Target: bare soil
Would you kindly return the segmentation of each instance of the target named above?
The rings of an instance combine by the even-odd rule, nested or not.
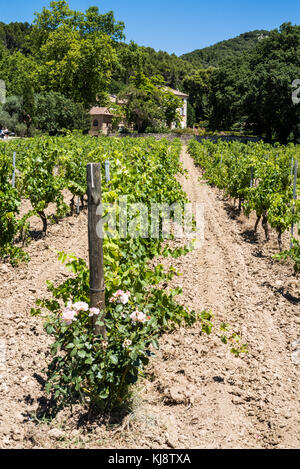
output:
[[[184,148],[181,159],[190,176],[180,180],[192,203],[203,203],[205,210],[205,241],[203,245],[180,259],[156,259],[167,266],[172,265],[183,274],[173,278],[170,287],[182,287],[183,293],[177,301],[195,310],[213,310],[216,333],[222,321],[231,324],[248,345],[249,353],[238,358],[234,357],[216,334],[209,337],[201,335],[199,325],[187,329],[183,328],[161,337],[160,349],[147,371],[147,376],[136,385],[133,407],[129,412],[118,412],[88,420],[85,410],[80,405],[61,411],[52,421],[42,413],[47,405],[41,370],[49,360],[49,338],[43,330],[41,319],[30,317],[30,308],[35,305],[35,300],[46,295],[46,279],[60,283],[68,275],[57,259],[57,250],[71,252],[87,260],[87,214],[83,210],[79,216],[68,217],[55,225],[50,226],[47,238],[32,241],[27,250],[31,257],[30,263],[16,268],[0,264],[0,346],[6,343],[6,364],[0,365],[0,448],[257,448],[300,448],[299,368],[300,364],[300,299],[299,278],[293,275],[292,266],[271,260],[277,249],[275,233],[271,233],[271,241],[265,244],[261,225],[256,238],[252,231],[255,220],[238,214],[220,192],[208,186]],[[32,226],[36,230],[41,230],[41,223],[37,218]],[[283,242],[287,248],[289,240],[287,235]]]

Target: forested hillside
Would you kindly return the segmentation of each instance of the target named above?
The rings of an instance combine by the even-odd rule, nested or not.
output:
[[[198,49],[192,52],[182,55],[181,58],[190,63],[195,67],[200,67],[219,66],[225,58],[232,57],[240,55],[244,52],[251,51],[260,40],[268,36],[269,32],[265,30],[256,30],[254,31],[247,32],[231,39],[222,41],[214,45],[202,49]]]

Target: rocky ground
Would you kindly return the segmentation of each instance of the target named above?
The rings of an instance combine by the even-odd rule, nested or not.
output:
[[[46,279],[60,283],[68,274],[57,260],[57,251],[74,252],[77,256],[87,259],[87,245],[86,212],[66,218],[58,224],[50,226],[48,238],[33,240],[27,249],[31,257],[30,264],[16,268],[0,264],[0,448],[299,448],[300,440],[299,374],[300,368],[300,300],[299,277],[294,277],[291,265],[278,263],[271,258],[277,250],[275,233],[269,243],[265,243],[261,226],[257,237],[253,236],[252,229],[255,221],[238,214],[220,192],[211,188],[203,181],[199,170],[184,149],[182,153],[182,161],[189,174],[188,178],[182,178],[181,182],[193,204],[204,204],[205,218],[205,239],[203,245],[180,259],[157,259],[167,265],[173,265],[183,274],[174,278],[170,286],[183,288],[183,292],[178,301],[196,310],[213,310],[216,332],[209,337],[200,334],[200,326],[178,330],[161,338],[160,350],[147,371],[147,377],[136,386],[132,411],[123,415],[117,413],[88,421],[84,410],[79,406],[60,412],[53,421],[42,416],[46,403],[41,370],[49,358],[49,339],[43,331],[41,319],[31,317],[29,313],[36,300],[46,294]],[[249,353],[236,359],[219,339],[218,326],[223,321],[229,323],[248,345]],[[34,228],[40,229],[40,221],[35,219]],[[6,349],[6,361],[2,358]]]

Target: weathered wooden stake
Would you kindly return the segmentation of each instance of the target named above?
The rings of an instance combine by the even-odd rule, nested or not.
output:
[[[12,187],[15,188],[15,182],[16,166],[16,152],[14,152],[13,155],[13,168],[12,183]]]
[[[297,199],[297,183],[298,165],[298,161],[299,160],[295,159],[294,175],[294,179],[293,196],[295,202]],[[291,250],[293,247],[294,229],[294,223],[292,223],[291,232],[291,246],[290,244]],[[292,211],[293,215],[295,214],[295,203],[294,203]]]
[[[88,228],[89,250],[90,276],[90,295],[91,307],[99,308],[101,312],[101,318],[104,319],[105,315],[105,287],[104,278],[103,255],[103,242],[102,229],[100,229],[98,224],[101,218],[97,209],[101,203],[102,199],[101,186],[101,164],[96,164],[92,163],[87,165],[87,183],[88,205]],[[96,324],[98,318],[94,315],[92,318],[92,324],[96,335],[102,335],[103,339],[106,339],[106,330],[105,326],[100,326]]]
[[[291,163],[291,177],[293,177],[294,163],[294,159],[292,156]]]
[[[254,169],[255,168],[251,167],[251,175],[250,188],[252,188],[254,183]]]
[[[110,180],[110,162],[111,161],[107,160],[105,162],[105,171],[106,181],[109,182]]]

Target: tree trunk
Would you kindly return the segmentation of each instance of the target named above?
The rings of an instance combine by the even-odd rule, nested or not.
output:
[[[263,216],[262,225],[265,232],[265,236],[267,242],[268,241],[270,240],[269,234],[269,230],[267,216],[267,211],[264,211]]]
[[[73,215],[74,211],[74,207],[75,203],[74,202],[75,196],[74,194],[70,202],[70,207],[71,215]]]
[[[283,248],[282,241],[282,233],[281,229],[279,229],[278,234],[278,243],[280,252],[282,252]]]
[[[47,227],[48,227],[47,223],[47,219],[44,211],[39,211],[38,214],[40,217],[43,223],[43,232],[46,237]]]
[[[261,219],[261,216],[258,216],[255,224],[254,231],[256,234],[257,232],[258,226]]]

